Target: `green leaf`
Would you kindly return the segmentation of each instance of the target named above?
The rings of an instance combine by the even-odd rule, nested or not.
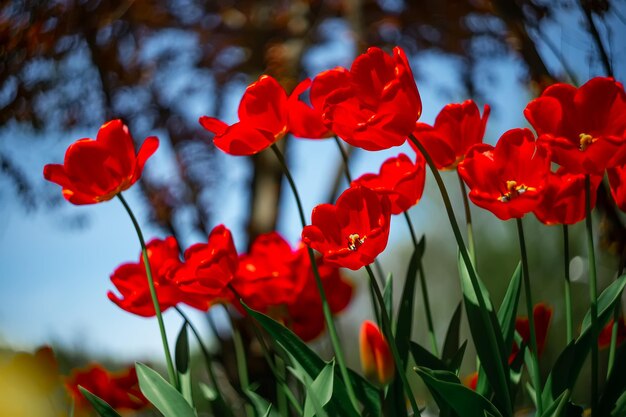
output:
[[[327,414],[323,410],[324,406],[330,401],[333,392],[334,372],[334,360],[328,363],[307,389],[307,395],[304,408],[304,417],[312,417],[316,415],[320,417]]]
[[[495,417],[503,417],[498,409],[484,397],[461,384],[458,378],[454,373],[447,371],[437,371],[421,367],[417,367],[416,371],[432,393],[437,395],[451,408],[456,412],[459,417],[484,417],[489,414]]]
[[[274,340],[284,347],[298,362],[309,375],[318,375],[327,364],[290,330],[266,315],[251,309],[242,303],[244,307],[251,316],[258,321]],[[365,380],[359,375],[348,368],[349,376],[356,396],[370,415],[380,415],[381,409],[381,404],[377,388]],[[334,392],[329,407],[335,407],[339,416],[359,416],[350,404],[344,381],[338,375],[333,386]]]
[[[522,280],[521,279],[522,274],[521,263],[518,263],[510,282],[497,315],[500,326],[502,330],[502,335],[507,356],[510,354],[512,348],[514,333],[515,335],[515,325],[521,289]]]
[[[541,417],[560,417],[564,416],[567,411],[567,407],[571,393],[570,390],[566,390],[557,398],[555,402],[544,411]],[[532,396],[534,398],[534,392]]]
[[[623,371],[626,369],[626,344],[622,344],[616,351],[615,359],[613,365],[612,371],[604,386],[604,389],[599,401],[597,415],[609,415],[610,412],[616,404],[621,394],[626,393],[626,372]]]
[[[190,352],[187,329],[187,323],[185,322],[181,328],[177,338],[175,349],[175,363],[178,374],[181,391],[183,396],[192,407],[194,406],[192,394],[190,367]]]
[[[479,288],[485,303],[486,312],[482,312],[467,269],[460,255],[458,261],[461,283],[461,287],[465,303],[466,312],[471,334],[486,377],[495,394],[495,398],[498,402],[498,409],[507,416],[512,414],[512,408],[509,381],[509,370],[508,359],[500,325],[493,308],[489,294],[481,280],[477,276]],[[488,317],[486,323],[483,314]]]
[[[383,297],[388,316],[393,322],[393,277],[390,272],[387,277],[383,291]]]
[[[155,371],[143,364],[138,362],[136,368],[140,388],[145,397],[166,417],[197,417],[195,412],[183,396],[173,387],[167,382]]]
[[[611,413],[611,417],[623,417],[626,413],[626,392],[624,392],[619,398],[616,403],[616,405],[614,409],[613,409]]]
[[[446,364],[451,372],[453,372],[458,375],[462,362],[467,345],[467,340],[465,340],[461,346],[457,351]]]
[[[423,236],[420,240],[417,247],[413,253],[410,260],[407,272],[398,310],[398,316],[396,324],[395,340],[399,355],[402,363],[407,363],[409,348],[409,342],[411,338],[413,324],[414,310],[414,296],[417,277],[417,274],[425,248],[425,237]]]
[[[427,349],[415,342],[410,342],[410,346],[412,355],[417,366],[431,369],[436,370],[444,370],[449,371],[448,366],[440,359],[433,354]]]
[[[442,359],[444,362],[448,361],[457,353],[459,348],[460,328],[462,313],[461,306],[462,308],[462,302],[459,302],[455,310],[448,326],[442,352]]]
[[[425,237],[422,236],[410,259],[399,304],[395,330],[395,338],[399,356],[402,363],[408,363],[409,344],[410,342],[413,324],[414,310],[414,300],[417,275],[425,248]],[[386,415],[392,415],[398,417],[408,417],[404,389],[401,378],[395,378],[388,388],[384,406]]]
[[[544,405],[551,405],[561,393],[568,389],[571,390],[576,382],[584,363],[593,343],[597,343],[592,337],[591,332],[590,319],[586,319],[591,314],[588,312],[582,326],[581,332],[578,338],[569,343],[556,360],[554,364],[551,372],[546,381],[543,393],[543,401]],[[598,314],[597,326],[599,330],[605,325],[612,316],[615,305],[620,302],[621,293],[626,285],[626,275],[622,275],[601,293],[598,299]]]
[[[251,389],[248,388],[244,390],[244,394],[248,397],[254,409],[257,416],[270,417],[279,417],[278,413],[272,409],[271,404],[267,400]]]
[[[83,395],[91,404],[100,417],[121,417],[108,403],[97,396],[93,394],[81,386],[77,387]]]

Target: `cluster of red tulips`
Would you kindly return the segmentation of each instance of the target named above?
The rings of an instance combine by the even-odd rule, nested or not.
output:
[[[169,384],[138,365],[140,393],[128,389],[128,395],[150,402],[167,416],[195,415],[194,405],[172,360],[160,313],[181,303],[206,312],[215,303],[227,303],[252,320],[261,340],[270,336],[273,355],[265,355],[278,381],[278,415],[420,415],[422,411],[408,381],[409,354],[443,416],[512,416],[523,369],[529,374],[528,394],[538,416],[581,416],[571,392],[589,351],[591,355],[590,407],[594,416],[626,414],[626,379],[611,370],[626,363],[626,352],[617,348],[623,337],[623,321],[617,313],[626,276],[619,277],[599,296],[597,290],[591,214],[606,171],[615,205],[626,211],[626,94],[621,83],[609,78],[596,77],[579,87],[555,83],[527,105],[524,115],[534,130],[518,128],[505,132],[493,147],[483,142],[490,107],[482,110],[471,100],[443,107],[432,126],[418,121],[423,106],[405,53],[397,46],[391,55],[375,47],[355,59],[350,69],[334,68],[300,83],[289,96],[273,77],[264,75],[246,89],[238,109],[239,122],[229,125],[215,118],[202,116],[199,123],[213,135],[213,144],[230,155],[252,155],[270,148],[278,159],[293,191],[302,224],[302,240],[295,249],[276,232],[258,236],[247,253],[237,254],[230,231],[223,225],[215,226],[206,241],[182,250],[172,236],[145,243],[136,219],[121,194],[140,178],[145,163],[158,147],[158,139],[148,137],[136,154],[128,128],[118,119],[103,124],[95,140],[81,139],[67,149],[64,164],[46,165],[43,177],[62,186],[64,198],[75,204],[93,204],[119,197],[134,223],[143,249],[140,261],[119,266],[110,277],[119,294],[109,291],[109,298],[122,309],[141,316],[158,316],[169,373]],[[442,195],[459,248],[459,273],[466,314],[481,364],[469,388],[460,382],[458,373],[465,346],[439,346],[434,335],[427,297],[424,293],[432,345],[430,351],[411,341],[414,289],[423,251],[406,212],[422,198],[428,164]],[[568,344],[546,379],[540,373],[539,360],[547,335],[552,308],[532,302],[522,218],[531,212],[544,224],[572,225],[586,218],[589,241],[589,312],[577,334],[568,311]],[[351,184],[334,203],[317,205],[309,216],[303,211],[298,192],[277,142],[288,135],[311,139],[334,138],[344,157],[342,142],[371,152],[410,143],[415,155],[400,154],[383,162],[378,172],[352,179],[346,162],[346,175]],[[521,261],[499,310],[494,307],[476,269],[469,203],[464,191],[467,232],[464,239],[439,171],[455,171],[469,189],[469,200],[503,220],[517,219]],[[359,347],[366,381],[345,366],[344,351],[356,347],[339,343],[332,316],[347,308],[354,289],[340,269],[367,270],[376,322],[364,322]],[[392,214],[405,216],[415,248],[398,308],[394,308],[381,273],[375,274],[371,267],[387,246]],[[333,347],[335,360],[325,363],[303,343],[318,337],[326,328]],[[608,379],[598,380],[598,340],[611,348]],[[95,392],[87,398],[103,416],[104,407],[133,407],[146,401],[110,403]],[[525,292],[527,318],[515,320],[521,291]],[[291,391],[293,384],[303,384],[306,393],[297,396]],[[285,363],[296,377],[297,383],[285,378]],[[569,275],[564,270],[566,294],[569,298]],[[256,415],[275,415],[270,406]],[[218,386],[213,386],[217,398],[224,402]],[[301,97],[308,91],[309,103]],[[603,384],[612,390],[600,392]]]

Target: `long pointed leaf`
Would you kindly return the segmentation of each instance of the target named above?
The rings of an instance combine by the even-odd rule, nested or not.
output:
[[[509,383],[509,367],[501,329],[488,293],[482,282],[477,276],[481,293],[486,305],[486,312],[482,312],[468,272],[463,261],[459,255],[458,262],[461,281],[461,287],[464,298],[467,317],[475,347],[488,380],[495,394],[499,410],[507,416],[512,414],[512,408]],[[485,323],[483,314],[487,315],[488,321]]]
[[[97,396],[93,394],[81,386],[78,386],[79,390],[84,396],[91,404],[100,417],[121,417],[108,403]]]
[[[459,302],[456,308],[450,321],[446,335],[442,352],[442,359],[444,362],[449,360],[457,353],[459,348],[460,330],[460,326],[462,314],[462,302]]]
[[[590,320],[584,320],[580,335],[577,339],[569,343],[556,360],[546,382],[543,393],[543,399],[544,405],[549,406],[567,389],[571,390],[576,382],[584,363],[593,343],[597,343],[597,340],[593,340],[591,332]],[[598,298],[598,313],[597,318],[598,328],[602,328],[612,316],[615,305],[620,302],[622,292],[626,284],[626,275],[622,275],[608,287],[604,290]],[[586,317],[590,316],[588,312]]]
[[[141,363],[136,363],[137,374],[140,388],[145,397],[166,417],[197,417],[195,412],[182,395],[156,372],[145,365]]]
[[[181,391],[183,396],[192,408],[194,405],[192,395],[191,377],[190,370],[190,352],[187,329],[187,323],[184,322],[177,338],[175,349],[175,363],[179,378]]]
[[[415,369],[429,389],[445,401],[449,407],[455,411],[459,417],[484,417],[489,414],[495,417],[502,417],[501,413],[494,405],[481,395],[461,384],[457,376],[451,372],[445,371],[435,371],[425,368],[419,367]]]
[[[319,375],[326,363],[290,330],[266,315],[251,309],[242,303],[244,307],[252,317],[260,323],[264,329],[292,355],[299,362],[309,375]],[[357,397],[370,415],[380,415],[381,408],[381,404],[378,391],[375,387],[360,376],[351,370],[348,370],[351,382]],[[334,394],[329,406],[335,406],[342,416],[354,416],[357,414],[352,407],[347,395],[346,387],[340,377],[336,377],[334,385]]]

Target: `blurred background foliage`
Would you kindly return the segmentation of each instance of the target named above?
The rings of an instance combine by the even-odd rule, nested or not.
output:
[[[581,83],[593,75],[612,75],[622,81],[626,72],[623,37],[626,20],[624,0],[295,0],[291,1],[241,0],[28,1],[8,0],[0,5],[0,131],[20,131],[24,141],[80,127],[94,131],[106,120],[119,117],[128,123],[136,140],[157,132],[163,146],[173,149],[168,175],[145,175],[139,186],[153,224],[182,240],[191,232],[206,236],[214,223],[212,216],[220,202],[213,192],[229,167],[220,158],[196,119],[203,114],[222,118],[243,87],[264,72],[276,77],[289,92],[301,78],[312,77],[340,54],[345,65],[369,46],[402,46],[414,63],[434,54],[452,60],[459,90],[441,94],[493,104],[494,114],[507,112],[488,101],[499,87],[484,63],[508,57],[524,68],[518,82],[531,97],[555,81]],[[441,217],[439,196],[428,185],[423,207],[418,206],[419,215],[430,220],[430,230],[440,230],[427,236],[426,267],[440,341],[458,299],[454,244],[445,219]],[[551,363],[564,342],[561,290],[563,272],[560,230],[540,226],[534,219],[526,220],[536,300],[549,301],[556,310],[552,326],[544,363]],[[285,204],[281,204],[281,168],[265,153],[249,158],[250,174],[246,179],[245,240],[275,229]],[[512,239],[513,225],[496,221],[491,215],[475,210],[479,270],[498,304],[518,260],[517,241]],[[27,175],[28,165],[0,144],[0,175],[12,186],[0,189],[0,198],[18,198],[25,210],[52,210],[62,200],[56,187],[41,187]],[[624,256],[626,236],[622,214],[617,213],[601,186],[598,207],[602,252],[600,272],[604,285],[613,277],[620,257]],[[398,280],[395,290],[400,291],[409,245],[388,250],[382,261]],[[572,228],[573,276],[585,280],[581,227]],[[232,381],[237,381],[227,335],[217,358]],[[335,167],[326,195],[329,202],[342,190],[341,166]],[[575,286],[575,317],[580,319],[586,310],[586,287]],[[425,341],[423,311],[417,302],[416,340]],[[62,369],[85,363],[82,355],[74,355],[72,360],[61,359]],[[425,74],[420,67],[414,69],[418,87]],[[450,177],[447,184],[458,196],[456,178]],[[565,52],[563,45],[574,45],[577,53]],[[267,371],[251,360],[259,376]],[[359,159],[359,150],[350,149],[352,156]],[[357,367],[356,353],[348,362]],[[255,347],[252,343],[249,356],[254,359]],[[279,144],[289,148],[291,138]]]

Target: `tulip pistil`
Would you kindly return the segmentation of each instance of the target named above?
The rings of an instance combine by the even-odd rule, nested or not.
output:
[[[580,140],[579,150],[581,151],[585,151],[590,145],[597,141],[597,139],[590,135],[585,133],[581,133],[579,136]]]
[[[366,238],[366,235],[361,238],[359,234],[350,234],[348,238],[348,248],[352,251],[354,251],[358,249],[364,242]]]
[[[530,190],[532,191],[536,189],[533,187],[529,187],[523,184],[518,185],[516,181],[510,180],[506,182],[507,192],[498,197],[498,200],[502,202],[509,202],[513,198],[521,195]]]

